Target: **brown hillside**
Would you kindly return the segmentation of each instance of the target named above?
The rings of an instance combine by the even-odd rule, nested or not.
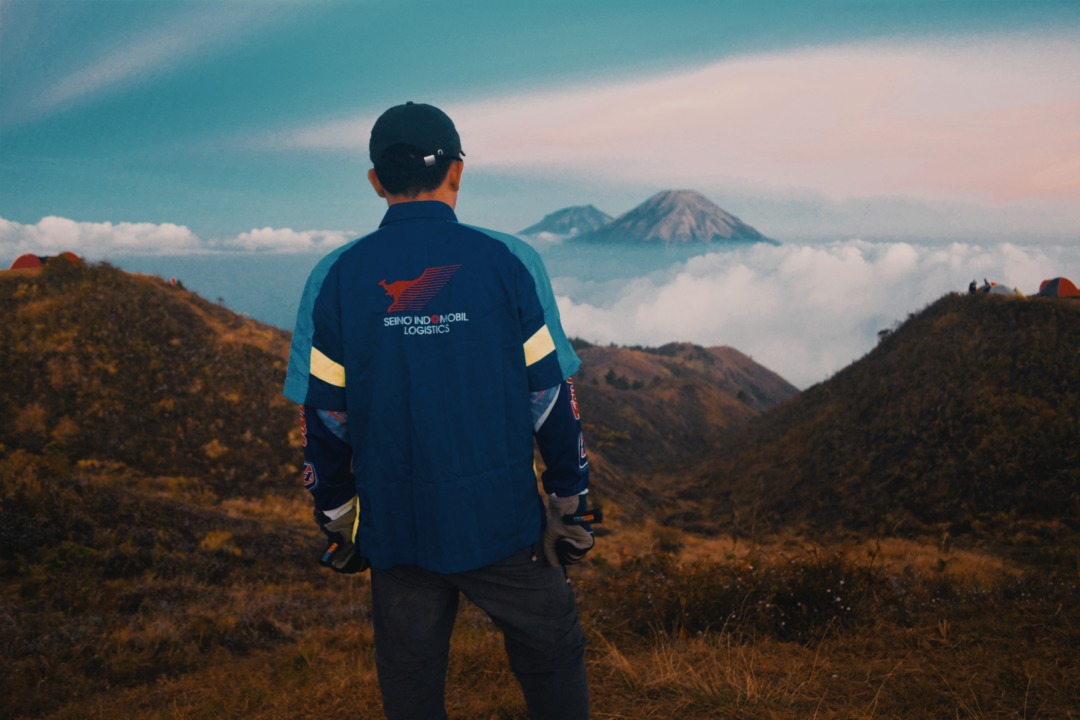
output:
[[[611,464],[624,471],[647,471],[657,467],[686,462],[758,415],[797,393],[797,388],[731,347],[705,348],[686,343],[673,343],[657,348],[600,347],[578,342],[576,347],[583,364],[575,380],[590,446]]]
[[[157,278],[129,274],[107,265],[81,267],[54,260],[37,273],[0,273],[0,381],[5,389],[0,396],[0,635],[4,640],[0,661],[0,717],[40,717],[68,705],[72,717],[87,717],[89,699],[107,704],[124,688],[148,688],[159,680],[192,672],[218,658],[226,665],[245,655],[294,643],[296,634],[358,610],[341,605],[341,587],[313,569],[319,546],[310,517],[310,503],[297,480],[298,435],[295,409],[280,396],[288,334],[247,319]],[[105,711],[111,717],[143,717],[144,711]]]
[[[654,472],[668,471],[698,462],[710,447],[768,409],[797,393],[795,387],[733,348],[723,347],[708,349],[686,343],[673,343],[657,348],[602,347],[574,341],[583,364],[575,379],[597,491],[636,519],[646,507],[655,505],[668,488],[645,480]]]
[[[292,486],[296,465],[296,448],[288,436],[295,424],[295,410],[280,395],[289,335],[238,315],[155,277],[128,274],[108,265],[84,266],[52,261],[37,274],[9,273],[0,274],[0,345],[0,377],[6,390],[0,397],[0,445],[37,452],[48,446],[73,460],[96,459],[122,462],[145,473],[200,476],[218,492],[248,494],[253,486]]]
[[[725,444],[692,474],[694,487],[682,495],[689,509],[684,518],[703,527],[769,530],[784,526],[816,531],[839,528],[885,534],[933,531],[988,536],[1011,543],[1045,545],[1080,527],[1080,303],[1059,300],[950,295],[940,299],[889,334],[866,357],[751,424],[739,437]]]

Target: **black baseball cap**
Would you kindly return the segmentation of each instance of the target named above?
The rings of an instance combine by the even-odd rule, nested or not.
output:
[[[378,165],[383,152],[392,146],[402,144],[414,146],[425,153],[422,161],[425,166],[433,166],[442,156],[457,161],[463,156],[459,136],[452,120],[442,110],[428,104],[410,102],[389,108],[379,117],[372,128],[369,145],[369,153],[372,163]]]

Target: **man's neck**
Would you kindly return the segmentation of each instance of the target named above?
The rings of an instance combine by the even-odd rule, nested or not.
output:
[[[402,195],[393,195],[387,194],[385,197],[388,206],[405,202],[428,201],[439,201],[448,205],[455,210],[457,197],[458,193],[443,186],[433,191],[427,192],[421,192],[414,196]]]
[[[429,191],[424,191],[414,195],[399,195],[388,193],[379,180],[377,174],[373,168],[368,171],[368,179],[378,195],[386,200],[388,205],[393,205],[405,202],[428,201],[436,201],[445,203],[452,209],[456,209],[456,203],[464,165],[461,160],[455,160],[451,164],[445,177],[439,187]]]

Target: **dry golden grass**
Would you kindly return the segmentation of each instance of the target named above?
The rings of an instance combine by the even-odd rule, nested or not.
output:
[[[742,559],[755,555],[767,554],[792,556],[812,554],[823,555],[838,554],[855,563],[872,564],[893,573],[942,574],[967,586],[985,589],[1006,578],[1019,576],[1023,570],[1015,561],[978,551],[951,547],[948,542],[940,543],[903,538],[884,538],[872,540],[856,540],[846,543],[835,542],[816,543],[794,536],[771,538],[755,543],[733,541],[729,538],[697,538],[679,551],[679,559],[685,563]],[[664,534],[663,526],[651,525],[631,534],[638,552],[655,544]]]
[[[955,597],[902,623],[873,619],[847,628],[828,623],[812,642],[784,642],[764,632],[746,635],[734,628],[705,633],[657,630],[643,635],[628,634],[614,621],[596,618],[605,593],[619,593],[620,577],[605,579],[611,570],[603,563],[574,572],[582,589],[580,602],[590,643],[587,653],[595,719],[602,720],[645,718],[828,719],[853,718],[1071,718],[1080,695],[1080,670],[1070,648],[1078,637],[1076,608],[1059,607],[1055,618],[1034,615],[1047,607],[1030,599],[1010,605],[999,596]],[[186,656],[174,669],[141,682],[84,689],[50,713],[12,716],[63,719],[167,718],[171,720],[222,718],[379,718],[381,714],[367,604],[367,578],[342,578],[311,567],[307,572],[319,585],[291,582],[237,583],[201,600],[192,595],[169,611],[140,612],[102,638],[97,651],[117,676],[138,677],[138,667],[163,663],[169,653]],[[451,718],[526,719],[523,701],[504,656],[499,634],[477,609],[464,602],[454,636],[446,700]],[[265,640],[245,649],[230,648],[228,640],[251,632],[258,627]],[[937,582],[941,573],[932,568],[899,570],[911,580]],[[175,582],[158,581],[142,588],[148,596],[177,592]],[[66,672],[61,662],[46,668],[45,682],[64,682]],[[967,593],[966,573],[949,580],[952,593]],[[748,557],[780,559],[758,547]]]
[[[601,720],[733,718],[771,720],[865,718],[1075,718],[1069,703],[1076,699],[1075,674],[1031,652],[1017,659],[995,652],[977,651],[940,628],[925,627],[872,635],[828,635],[811,647],[764,638],[746,642],[722,634],[693,637],[661,637],[638,641],[614,640],[592,628],[588,660],[595,719]],[[311,629],[290,642],[240,657],[220,649],[206,655],[203,666],[180,676],[162,678],[150,684],[75,700],[46,718],[112,720],[117,717],[198,720],[217,718],[381,718],[370,627],[360,618],[343,626]],[[524,705],[505,660],[497,632],[484,622],[475,609],[464,605],[454,638],[447,690],[447,708],[452,719],[526,720]]]
[[[220,504],[220,509],[231,517],[302,525],[310,523],[312,518],[312,504],[309,496],[301,492],[287,497],[279,495],[267,495],[262,497],[242,498],[226,498]]]

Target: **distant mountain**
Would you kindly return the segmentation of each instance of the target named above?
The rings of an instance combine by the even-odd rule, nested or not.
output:
[[[864,358],[751,423],[732,442],[720,442],[711,458],[684,476],[690,480],[680,517],[686,526],[749,533],[784,530],[817,534],[839,530],[879,535],[937,534],[954,537],[971,534],[1014,547],[1051,548],[1075,544],[1080,528],[1080,303],[1054,299],[951,294],[937,301],[888,334]]]
[[[591,205],[568,207],[546,215],[541,221],[523,230],[519,234],[532,237],[569,238],[596,230],[611,222],[612,217]]]
[[[576,242],[608,242],[665,245],[707,244],[711,243],[736,244],[763,242],[777,244],[752,227],[722,209],[699,193],[691,190],[671,190],[657,193],[636,207],[602,227],[577,237]]]

